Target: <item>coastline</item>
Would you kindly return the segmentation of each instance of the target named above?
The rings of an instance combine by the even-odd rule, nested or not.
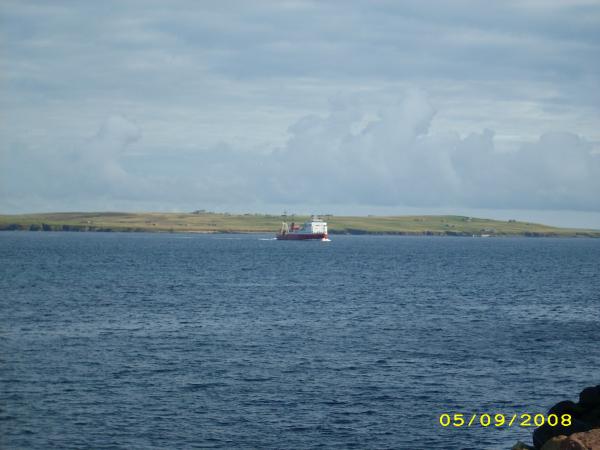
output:
[[[152,232],[209,234],[220,233],[226,234],[237,233],[274,233],[279,227],[282,220],[302,222],[307,216],[282,216],[258,214],[235,214],[206,212],[184,213],[136,213],[114,212],[70,212],[68,213],[49,213],[14,215],[0,215],[0,231],[105,232]],[[600,230],[563,228],[533,223],[510,220],[504,221],[463,216],[339,216],[325,215],[325,219],[329,224],[329,232],[333,235],[376,235],[486,237],[549,237],[600,238]]]

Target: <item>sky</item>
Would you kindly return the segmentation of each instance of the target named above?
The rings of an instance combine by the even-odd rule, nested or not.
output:
[[[0,1],[0,213],[64,211],[193,211],[356,214],[459,214],[600,229],[600,0],[440,1],[151,1]]]

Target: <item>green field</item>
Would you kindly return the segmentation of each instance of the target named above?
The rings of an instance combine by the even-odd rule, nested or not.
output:
[[[126,213],[108,212],[84,213],[73,212],[17,215],[0,215],[0,230],[61,231],[117,231],[140,232],[186,232],[221,233],[274,232],[278,231],[283,220],[299,222],[306,220],[309,216],[282,216],[257,214],[197,213]],[[563,236],[600,237],[600,230],[593,230],[561,228],[526,222],[493,220],[460,216],[325,216],[331,234],[386,234],[431,235],[550,236]]]

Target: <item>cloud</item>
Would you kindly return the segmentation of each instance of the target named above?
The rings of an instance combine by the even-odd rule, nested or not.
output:
[[[51,180],[49,189],[37,187],[37,195],[54,202],[60,199],[67,205],[72,201],[93,203],[100,199],[153,204],[182,206],[192,210],[197,204],[224,205],[257,204],[374,205],[420,207],[452,207],[498,209],[531,209],[600,211],[600,156],[585,139],[572,133],[560,132],[545,133],[535,141],[522,143],[516,151],[501,151],[496,148],[493,130],[484,130],[461,136],[457,133],[435,133],[430,131],[436,112],[424,91],[411,90],[372,109],[358,96],[338,97],[330,102],[330,111],[325,115],[307,115],[289,126],[289,139],[285,145],[265,154],[232,149],[228,144],[222,144],[204,152],[195,152],[187,162],[174,162],[170,169],[166,161],[162,170],[153,165],[149,171],[136,167],[127,151],[134,144],[139,144],[143,137],[137,126],[120,116],[111,116],[103,122],[94,136],[67,152],[53,152],[51,158],[27,164],[29,176],[12,178],[7,195],[27,195],[31,180]],[[10,160],[16,173],[25,165],[22,158]],[[133,161],[143,162],[143,156]]]
[[[598,153],[593,153],[599,141],[600,5],[592,1],[510,1],[492,4],[462,0],[448,4],[408,0],[402,3],[351,1],[342,3],[264,1],[259,4],[231,1],[210,5],[180,0],[174,6],[152,1],[87,3],[55,2],[51,4],[6,0],[0,10],[0,34],[3,42],[0,137],[0,208],[4,211],[63,209],[195,209],[199,206],[291,204],[295,202],[341,204],[513,208],[573,208],[598,212]]]
[[[100,126],[96,134],[68,148],[63,148],[57,143],[41,150],[20,142],[15,142],[8,146],[4,145],[2,155],[5,179],[2,189],[2,200],[9,205],[17,203],[26,203],[31,199],[63,204],[63,209],[68,209],[68,204],[73,201],[86,200],[94,203],[95,197],[105,197],[133,199],[140,196],[147,187],[149,181],[129,173],[122,167],[122,155],[126,148],[141,137],[139,129],[133,124],[120,116],[109,116]]]
[[[269,159],[270,190],[279,202],[303,202],[308,198],[315,202],[421,206],[458,206],[476,208],[512,208],[600,210],[600,155],[592,153],[592,144],[575,134],[556,132],[543,134],[537,141],[522,143],[517,151],[509,152],[496,150],[493,131],[485,130],[462,137],[457,133],[436,134],[429,131],[435,112],[423,92],[408,92],[401,100],[382,106],[373,120],[356,134],[355,127],[369,113],[352,103],[334,106],[326,117],[306,116],[290,128],[291,137],[286,146],[273,154]]]
[[[144,179],[132,176],[122,167],[120,159],[123,152],[129,145],[140,139],[141,135],[140,130],[132,123],[120,116],[110,116],[101,125],[96,135],[83,144],[79,150],[74,156],[74,172],[80,176],[79,185],[81,190],[97,191],[101,189],[106,193],[110,192],[117,197],[121,193],[128,193],[128,195],[140,189],[144,189],[146,184]]]

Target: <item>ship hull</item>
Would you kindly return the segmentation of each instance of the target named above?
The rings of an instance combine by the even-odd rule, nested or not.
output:
[[[329,241],[327,233],[287,233],[285,234],[277,234],[276,237],[277,240],[316,240]]]

